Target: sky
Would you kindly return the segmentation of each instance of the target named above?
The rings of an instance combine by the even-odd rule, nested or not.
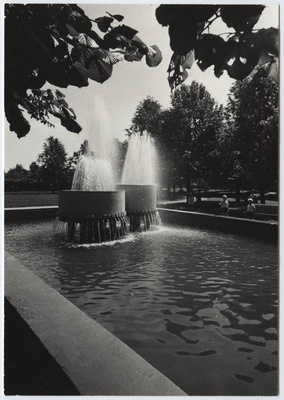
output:
[[[164,109],[170,106],[170,90],[167,79],[167,69],[172,53],[169,44],[168,30],[156,22],[155,11],[159,4],[154,3],[132,4],[85,4],[79,3],[80,6],[91,19],[106,15],[106,11],[112,14],[120,14],[125,17],[123,23],[132,27],[138,31],[138,36],[148,45],[156,44],[162,52],[163,60],[158,67],[152,68],[147,66],[144,58],[139,62],[132,62],[123,61],[114,66],[112,77],[102,84],[89,80],[89,86],[84,88],[70,87],[66,89],[59,88],[66,96],[66,102],[76,111],[77,121],[84,127],[79,135],[68,131],[61,125],[59,119],[51,117],[50,122],[54,123],[55,128],[48,128],[36,120],[30,120],[32,128],[26,137],[18,139],[14,132],[10,132],[8,124],[4,120],[5,171],[19,164],[28,169],[31,162],[36,161],[38,154],[42,152],[42,147],[47,137],[52,136],[57,137],[64,145],[69,156],[79,149],[84,140],[102,134],[117,138],[122,141],[126,139],[126,129],[130,126],[132,118],[139,103],[149,96],[159,101]],[[219,104],[225,104],[229,88],[234,81],[224,74],[219,79],[215,77],[211,68],[202,73],[196,65],[189,72],[189,77],[185,83],[189,85],[193,79],[204,85]],[[255,28],[261,28],[278,27],[278,6],[274,4],[268,4]],[[216,34],[229,31],[228,27],[221,22],[216,22],[209,31]],[[43,87],[54,88],[51,84]]]

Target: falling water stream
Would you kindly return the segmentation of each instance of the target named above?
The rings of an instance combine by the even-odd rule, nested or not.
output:
[[[121,183],[124,184],[150,184],[148,185],[156,184],[157,156],[152,138],[146,133],[141,134],[132,135],[129,141],[123,172]]]
[[[95,191],[111,191],[115,189],[115,184],[111,164],[106,160],[87,153],[86,155],[82,155],[79,160],[75,170],[72,185],[72,190]]]

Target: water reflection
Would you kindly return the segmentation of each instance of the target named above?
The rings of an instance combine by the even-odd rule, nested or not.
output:
[[[273,244],[235,236],[195,230],[161,228],[161,230],[141,234],[111,245],[99,245],[69,248],[55,240],[51,234],[51,223],[7,226],[6,245],[7,249],[75,304],[121,339],[191,395],[275,395],[277,391],[277,321],[277,247]]]

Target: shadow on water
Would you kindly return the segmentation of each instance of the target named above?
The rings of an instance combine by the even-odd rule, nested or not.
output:
[[[163,227],[155,231],[129,236],[123,240],[102,245],[66,246],[51,237],[51,223],[8,226],[6,232],[6,248],[26,265],[81,309],[113,333],[173,381],[190,395],[277,395],[278,363],[278,250],[276,245],[238,236],[195,229],[174,229]]]

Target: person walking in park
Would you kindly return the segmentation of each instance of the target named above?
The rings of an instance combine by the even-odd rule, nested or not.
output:
[[[256,204],[258,203],[258,198],[256,194],[254,189],[252,189],[249,198],[253,200],[251,201]]]
[[[247,210],[246,214],[249,219],[253,219],[256,209],[256,207],[254,203],[252,198],[249,198],[248,201]]]
[[[224,216],[228,216],[229,210],[229,203],[227,199],[227,196],[225,195],[224,194],[222,200],[219,204],[221,208],[221,214]]]

